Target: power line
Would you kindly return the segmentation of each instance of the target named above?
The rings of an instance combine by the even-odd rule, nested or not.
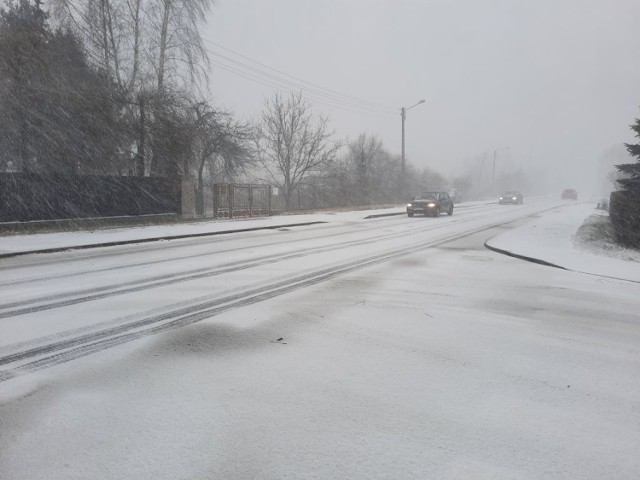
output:
[[[204,40],[215,46],[231,53],[275,72],[303,83],[336,95],[350,99],[358,102],[367,104],[381,108],[394,110],[397,110],[397,108],[382,104],[361,99],[332,90],[304,80],[298,77],[293,76],[282,71],[269,66],[256,60],[254,60],[240,53],[209,40]]]
[[[314,101],[331,107],[354,112],[353,111],[364,114],[389,114],[389,112],[385,112],[351,104],[351,105],[336,101],[326,97],[319,96],[311,92],[303,92],[303,96]],[[221,69],[263,85],[280,90],[285,89],[291,91],[299,90],[277,82],[277,80],[261,78],[229,65],[213,60],[211,63]]]
[[[288,89],[292,87],[298,90],[305,90],[317,96],[340,104],[373,110],[376,110],[382,113],[391,113],[386,108],[369,105],[350,100],[346,100],[337,95],[332,94],[328,94],[318,89],[310,88],[300,83],[294,82],[261,70],[253,66],[236,60],[230,57],[209,51],[218,58],[217,65],[221,65],[230,66],[223,62],[228,62],[232,64],[234,69],[240,68],[249,75],[255,78],[259,78],[264,77],[271,81],[278,83]]]
[[[227,57],[225,58],[211,61],[213,64],[225,70],[261,84],[265,85],[278,89],[283,89],[291,91],[303,91],[303,95],[320,102],[348,110],[356,109],[364,113],[390,114],[394,112],[351,101],[345,100],[334,95],[329,95],[317,90],[308,87],[282,78],[255,68],[249,65],[241,63]]]
[[[323,104],[349,111],[357,111],[358,113],[375,114],[383,114],[387,115],[391,113],[387,111],[375,110],[369,107],[355,104],[350,104],[336,100],[330,97],[322,96],[315,94],[307,89],[299,86],[294,86],[286,84],[275,78],[263,78],[222,62],[212,61],[211,63],[224,70],[260,84],[279,90],[286,90],[295,92],[300,90],[304,97]]]
[[[245,62],[211,49],[205,49],[217,59],[211,62],[222,69],[256,82],[274,88],[292,91],[302,90],[303,95],[322,103],[347,110],[357,110],[361,113],[397,114],[397,108],[347,95],[301,79],[252,59],[216,43],[206,41],[251,63]]]
[[[246,56],[234,50],[230,49],[210,40],[205,40],[206,42],[211,44],[255,64],[268,69],[272,71],[285,76],[309,86],[319,89],[327,93],[360,103],[379,108],[395,110],[397,108],[379,103],[361,99],[360,98],[344,94],[321,86],[294,76]]]

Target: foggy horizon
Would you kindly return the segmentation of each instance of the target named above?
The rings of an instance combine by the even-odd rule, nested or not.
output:
[[[219,105],[245,118],[258,118],[265,100],[278,90],[224,56],[285,79],[268,67],[343,95],[380,105],[367,110],[340,102],[332,107],[306,95],[315,112],[328,115],[337,137],[355,138],[361,133],[377,135],[391,154],[401,155],[401,107],[410,107],[423,98],[426,102],[406,112],[406,159],[418,168],[429,167],[451,178],[463,172],[466,165],[491,164],[495,153],[498,172],[522,168],[527,172],[544,170],[558,185],[599,190],[598,158],[635,139],[629,126],[640,113],[640,67],[633,61],[640,45],[633,23],[640,17],[640,3],[626,0],[565,0],[557,2],[462,1],[369,1],[363,0],[319,2],[288,0],[267,4],[254,0],[234,2],[218,1],[202,31],[212,61],[210,72],[210,96]]]

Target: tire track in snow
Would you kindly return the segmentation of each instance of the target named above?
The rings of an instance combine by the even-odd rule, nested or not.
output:
[[[247,247],[238,247],[210,252],[199,253],[126,264],[90,270],[86,270],[64,274],[48,275],[26,278],[18,280],[0,281],[0,286],[18,285],[32,282],[61,279],[96,273],[110,272],[124,269],[141,267],[182,260],[219,255],[225,253],[234,252],[245,249]],[[6,266],[0,265],[0,271],[21,269],[33,267],[39,267],[72,261],[83,261],[105,257],[135,255],[140,255],[140,248],[129,248],[115,253],[112,251],[75,256],[71,259],[67,258],[49,259],[36,263],[26,263],[18,265]],[[145,244],[141,253],[152,253],[156,251],[164,251],[200,246],[209,243],[210,239],[204,240],[200,236],[189,242],[184,242],[184,238],[180,244],[171,244],[166,241],[158,241],[155,245]],[[305,241],[309,239],[289,240],[261,243],[259,247],[281,245],[301,241]],[[485,208],[489,205],[497,204],[495,201],[484,204],[460,206],[455,210],[462,209],[467,211],[479,208]],[[366,227],[368,231],[376,230],[375,222],[389,220],[383,216],[366,223],[374,225]],[[351,234],[354,232],[343,232],[322,236],[326,238]],[[334,228],[341,228],[340,224],[333,225],[325,224],[323,230]],[[225,242],[233,241],[226,237]],[[77,254],[81,250],[76,250],[72,253]],[[97,246],[96,248],[110,248]]]
[[[316,270],[285,280],[281,280],[196,304],[146,317],[120,325],[39,346],[29,348],[0,357],[0,364],[6,367],[0,371],[0,383],[20,375],[66,362],[132,341],[140,338],[189,325],[234,309],[264,301],[300,289],[305,288],[360,269],[392,260],[429,248],[513,222],[517,219],[502,220],[432,240],[419,243],[408,249],[392,250],[368,256],[337,266]]]
[[[396,233],[378,235],[364,239],[344,242],[328,246],[300,249],[292,253],[277,254],[261,257],[247,261],[232,262],[215,267],[210,267],[150,277],[129,282],[44,296],[22,301],[0,304],[0,319],[44,311],[107,298],[119,295],[134,293],[146,290],[248,269],[261,266],[303,257],[310,255],[335,251],[356,246],[362,246],[381,241],[389,240],[406,236],[407,232],[394,232]],[[436,224],[429,224],[414,230],[414,233],[436,230],[455,224],[468,223],[477,219],[465,217],[459,219],[455,217],[449,221]]]

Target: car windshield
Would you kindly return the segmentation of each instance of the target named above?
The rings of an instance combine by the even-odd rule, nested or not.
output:
[[[429,199],[429,198],[433,199],[437,199],[438,197],[438,192],[422,192],[419,198],[424,199]]]

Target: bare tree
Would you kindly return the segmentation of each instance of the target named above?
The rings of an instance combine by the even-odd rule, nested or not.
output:
[[[407,192],[405,186],[407,182],[405,176],[407,166],[411,168],[414,168],[411,162],[405,161],[405,171],[402,170],[402,157],[399,155],[394,155],[383,149],[379,156],[380,157],[375,170],[375,178],[376,184],[374,189],[372,190],[375,196],[374,200],[379,203],[393,203],[406,200]]]
[[[364,134],[360,134],[356,140],[349,143],[348,148],[347,160],[351,171],[354,176],[356,191],[357,203],[364,204],[370,203],[380,196],[375,193],[380,188],[382,168],[383,161],[386,160],[385,153],[382,143],[376,136]]]
[[[205,21],[207,13],[214,2],[210,0],[152,0],[150,8],[146,8],[151,28],[148,39],[148,56],[156,75],[156,86],[159,91],[166,88],[167,82],[173,83],[174,87],[191,86],[198,85],[200,80],[207,80],[206,69],[208,65],[208,55],[201,38],[199,30],[200,25]]]
[[[321,115],[317,116],[312,113],[310,105],[303,100],[301,93],[284,98],[279,93],[266,101],[256,142],[257,158],[275,184],[282,189],[286,208],[290,208],[292,194],[306,175],[324,169],[330,165],[345,142],[341,140],[331,141],[334,132],[329,130],[328,118]]]
[[[184,106],[183,102],[161,108],[160,102],[182,98],[206,84],[208,59],[199,31],[214,0],[50,0],[51,9],[58,24],[70,29],[80,37],[85,45],[92,63],[115,81],[124,93],[121,108],[125,110],[133,128],[132,147],[136,173],[180,171],[180,166],[154,165],[156,161],[169,158],[167,152],[175,146],[162,141],[170,124],[184,125],[184,121],[178,121],[178,110]],[[161,118],[154,118],[154,114],[162,114]],[[164,152],[154,151],[154,145]],[[160,131],[154,132],[153,127],[160,127]]]
[[[415,182],[418,174],[415,168],[409,161],[405,166],[412,174],[407,176],[407,180],[403,181],[401,157],[393,155],[385,149],[381,141],[377,136],[362,133],[356,139],[349,142],[347,153],[336,161],[331,169],[331,176],[336,194],[341,198],[337,199],[341,205],[364,205],[394,203],[403,200],[407,195],[407,187]]]
[[[143,79],[147,82],[154,78],[153,85],[159,90],[164,89],[169,81],[174,89],[190,86],[206,78],[206,68],[208,64],[208,55],[203,45],[199,29],[215,0],[50,0],[53,17],[62,25],[73,30],[81,37],[94,63],[118,81],[121,86],[135,89],[143,87],[140,83]],[[147,83],[144,87],[149,89],[151,85]]]
[[[120,13],[118,0],[50,0],[51,8],[54,19],[62,26],[75,32],[81,39],[94,65],[110,76],[117,78],[121,77],[119,69],[120,62],[119,39],[123,33],[119,28]]]
[[[192,107],[195,114],[195,143],[194,148],[198,195],[197,202],[197,213],[204,214],[204,174],[206,166],[212,177],[220,176],[223,180],[229,180],[253,163],[252,141],[255,137],[254,127],[248,123],[236,121],[230,113],[216,110],[207,102],[199,102]]]
[[[139,88],[139,79],[141,67],[140,63],[142,44],[142,0],[128,0],[124,3],[126,8],[123,21],[125,26],[123,30],[127,31],[131,34],[126,37],[129,43],[131,63],[130,73],[126,87],[129,92],[137,91]]]

